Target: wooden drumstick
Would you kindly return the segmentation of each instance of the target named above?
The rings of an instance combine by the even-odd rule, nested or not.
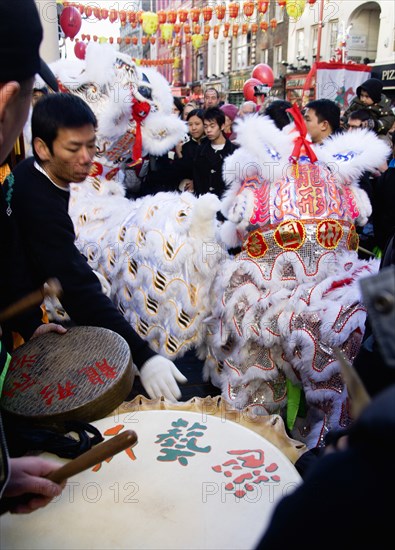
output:
[[[370,403],[371,399],[365,387],[356,370],[350,362],[348,361],[339,348],[335,347],[333,349],[334,354],[340,365],[340,370],[347,388],[348,393],[351,399],[351,406],[354,419],[358,418],[358,417],[366,406]]]
[[[62,293],[62,288],[59,281],[56,279],[49,279],[43,288],[32,292],[0,312],[0,324],[22,313],[33,306],[41,304],[45,296],[54,297],[59,297]]]
[[[127,448],[130,448],[136,445],[138,441],[137,434],[131,430],[126,430],[110,439],[92,448],[81,455],[73,459],[57,470],[48,475],[47,478],[56,483],[61,483],[65,480],[89,468],[94,466],[100,462],[109,458]]]

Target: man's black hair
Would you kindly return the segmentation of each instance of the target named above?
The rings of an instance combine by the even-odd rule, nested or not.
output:
[[[311,101],[306,105],[305,109],[312,109],[315,113],[319,122],[327,121],[332,129],[332,133],[337,132],[340,128],[340,108],[336,103],[331,100],[323,98]]]
[[[369,112],[365,109],[359,109],[349,114],[348,119],[349,120],[359,120],[363,122],[368,121],[371,117]]]
[[[32,143],[36,137],[41,138],[47,146],[51,153],[53,153],[53,144],[58,134],[59,129],[64,128],[80,128],[87,125],[91,125],[97,128],[97,120],[95,115],[87,103],[82,99],[75,95],[63,93],[53,93],[39,99],[33,110],[32,117]],[[33,152],[37,161],[40,160],[33,147]]]
[[[204,92],[204,97],[208,91],[214,91],[216,94],[217,99],[221,98],[220,97],[219,93],[217,89],[213,87],[208,87]]]
[[[216,107],[212,107],[205,110],[203,115],[204,119],[205,120],[212,121],[210,120],[215,120],[219,126],[220,127],[225,124],[225,115],[223,111],[220,108]]]

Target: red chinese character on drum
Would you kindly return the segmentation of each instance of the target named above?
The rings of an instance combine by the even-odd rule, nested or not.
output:
[[[262,258],[268,250],[268,246],[264,238],[258,229],[252,233],[251,233],[246,241],[245,248],[249,256],[253,258]]]
[[[338,221],[332,219],[328,219],[320,222],[317,227],[316,235],[317,241],[323,248],[327,249],[332,250],[336,248],[343,235],[343,229],[341,225]]]
[[[217,473],[221,473],[229,480],[225,486],[225,489],[230,492],[234,491],[234,495],[239,498],[243,498],[247,493],[253,491],[256,485],[263,483],[277,483],[281,481],[281,477],[276,473],[279,467],[277,463],[273,462],[266,466],[264,463],[264,451],[260,449],[248,450],[231,450],[226,453],[230,455],[237,455],[237,458],[228,460],[220,465],[213,466],[212,469]]]
[[[280,223],[273,236],[275,241],[279,247],[285,250],[297,250],[302,247],[305,241],[306,234],[304,224],[297,220],[288,220]]]

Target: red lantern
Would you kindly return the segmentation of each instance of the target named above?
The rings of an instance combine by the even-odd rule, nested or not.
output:
[[[193,8],[190,10],[190,14],[192,22],[196,23],[199,21],[200,15],[200,9],[197,8]]]
[[[94,7],[93,9],[93,13],[94,17],[98,19],[99,21],[101,18],[101,9],[97,7]]]
[[[115,9],[111,9],[109,13],[109,20],[112,24],[113,23],[118,19],[118,14],[116,10]]]
[[[129,12],[128,13],[127,18],[129,22],[131,24],[136,22],[137,16],[135,12],[131,11]]]
[[[161,10],[157,12],[158,18],[158,22],[159,24],[163,24],[166,23],[167,15],[165,11]]]
[[[93,11],[92,7],[88,6],[86,6],[84,10],[85,15],[89,18],[92,15]]]
[[[224,29],[223,32],[223,34],[224,38],[228,38],[229,34],[229,30]]]
[[[112,44],[114,43],[114,38],[113,37],[109,37],[109,43]]]
[[[286,0],[278,0],[278,5],[282,8],[284,8],[286,4]]]
[[[189,34],[186,34],[184,35],[185,39],[185,43],[187,44],[191,43],[192,37],[192,35],[188,33]]]
[[[167,13],[167,22],[173,24],[176,22],[177,18],[177,11],[175,10],[169,10]]]
[[[232,31],[233,37],[237,37],[239,28],[239,24],[235,23],[237,24],[233,24],[232,29]]]
[[[176,34],[180,33],[181,27],[181,25],[176,23],[175,25],[174,23],[174,31]]]
[[[179,21],[182,23],[185,23],[188,17],[188,11],[184,9],[179,9],[178,12]]]
[[[141,42],[143,45],[147,44],[148,40],[148,37],[146,36],[142,36],[141,38]]]
[[[78,9],[74,7],[65,7],[60,16],[60,25],[66,37],[73,39],[78,33],[81,27],[82,22],[81,15]]]
[[[268,24],[266,21],[261,21],[260,23],[260,27],[263,32],[266,32],[268,28],[269,25]]]
[[[82,60],[85,59],[86,51],[86,47],[87,47],[85,43],[81,41],[77,41],[75,44],[74,49],[74,53],[77,58]]]
[[[246,101],[253,101],[257,104],[257,99],[254,94],[255,92],[254,87],[262,84],[262,82],[256,78],[251,78],[247,80],[246,80],[243,86],[243,94],[245,98]]]
[[[277,20],[274,18],[270,20],[270,25],[272,29],[275,29],[277,26]]]
[[[201,30],[201,26],[199,24],[195,24],[194,27],[194,33],[196,34],[200,34]]]
[[[229,22],[225,22],[224,25],[224,29],[227,31],[231,30],[230,29],[230,24]]]
[[[156,38],[155,36],[151,36],[150,39],[149,38],[151,44],[154,45],[156,42]]]
[[[138,38],[137,36],[133,36],[132,39],[132,43],[133,45],[137,45],[138,43]]]
[[[185,36],[186,35],[191,33],[191,25],[189,24],[185,24],[183,28]]]
[[[105,20],[106,18],[107,20],[108,16],[109,13],[107,9],[103,8],[102,10],[101,8],[101,19]]]
[[[250,1],[246,1],[248,2],[244,2],[243,6],[243,10],[244,14],[248,17],[250,17],[253,15],[254,9],[254,2]]]
[[[316,0],[308,0],[308,3],[311,5],[315,4]]]
[[[239,10],[239,5],[237,2],[233,2],[229,4],[229,17],[233,19],[237,18]]]
[[[97,42],[98,38],[98,36],[96,35],[93,36],[93,41],[96,42]]]
[[[121,37],[117,37],[117,43],[119,46],[122,42],[122,38]]]
[[[130,45],[131,41],[132,41],[131,37],[125,37],[124,41],[126,45]]]
[[[245,23],[243,24],[242,25],[242,34],[244,35],[248,33],[248,25],[249,24]]]
[[[209,6],[207,6],[202,9],[203,17],[203,18],[205,22],[209,22],[212,18],[213,8]]]
[[[123,27],[126,23],[127,18],[127,14],[125,10],[121,10],[119,13],[119,19],[121,23],[121,24]]]
[[[267,12],[269,3],[269,0],[259,0],[258,3],[257,8],[259,13],[264,14]]]
[[[261,84],[266,84],[270,87],[272,87],[274,83],[274,75],[272,70],[270,66],[264,63],[260,63],[254,67],[251,77],[259,80]]]
[[[205,25],[204,26],[204,34],[209,35],[211,31],[211,26],[207,24]]]
[[[223,20],[225,16],[226,12],[226,6],[222,4],[221,5],[217,5],[215,8],[216,14],[218,20]]]
[[[258,24],[256,23],[252,23],[251,26],[251,30],[252,34],[256,34],[258,30]]]

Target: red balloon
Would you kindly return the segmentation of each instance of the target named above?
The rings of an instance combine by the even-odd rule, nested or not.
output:
[[[86,50],[87,46],[85,42],[79,41],[78,40],[75,44],[74,49],[75,56],[79,59],[83,60],[84,58],[85,60]]]
[[[253,101],[257,104],[257,99],[254,95],[255,89],[254,91],[254,86],[258,86],[262,84],[262,82],[256,78],[251,78],[247,80],[246,80],[243,86],[243,93],[246,100],[247,101]]]
[[[63,9],[60,18],[60,25],[66,37],[73,39],[78,33],[81,27],[82,23],[81,15],[78,9],[72,6],[68,6]]]
[[[260,63],[254,67],[251,77],[259,80],[261,84],[266,84],[270,87],[272,87],[274,83],[274,75],[272,70],[270,66],[264,63]]]

